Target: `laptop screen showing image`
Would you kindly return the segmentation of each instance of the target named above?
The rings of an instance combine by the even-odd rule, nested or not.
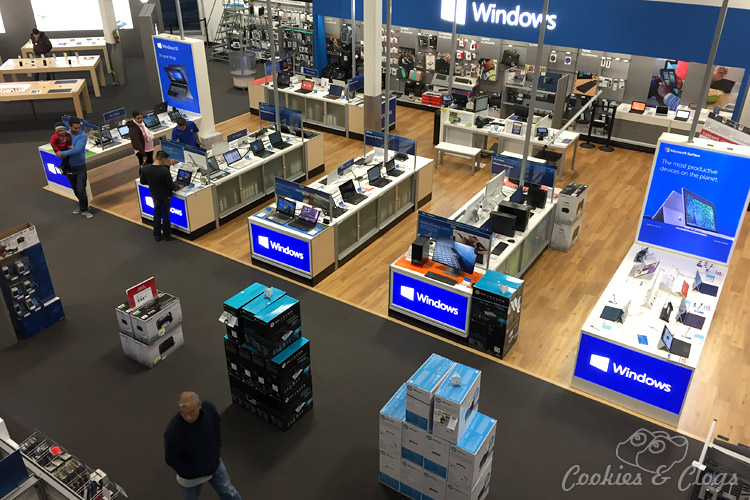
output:
[[[294,216],[296,208],[296,204],[293,202],[283,198],[279,197],[277,203],[277,211],[285,214],[290,216]]]
[[[192,177],[192,173],[193,172],[181,169],[178,172],[177,177],[176,179],[178,183],[187,184],[191,182]]]
[[[207,158],[207,164],[209,172],[213,172],[219,170],[219,167],[216,158],[212,156]]]
[[[169,70],[168,73],[170,77],[170,79],[176,82],[181,83],[185,83],[185,80],[183,76],[182,72],[175,70]]]
[[[308,206],[304,206],[300,213],[299,218],[308,222],[313,223],[317,222],[319,215],[320,211]]]
[[[386,172],[392,172],[394,169],[395,171],[395,161],[393,158],[386,163]]]
[[[233,149],[223,154],[223,156],[227,164],[230,165],[240,160],[241,159],[241,155],[240,154],[236,149]]]
[[[337,96],[341,96],[343,89],[343,88],[337,85],[331,85],[329,90],[329,94]]]
[[[262,140],[258,139],[258,140],[252,142],[251,144],[251,148],[253,152],[254,153],[258,153],[264,150],[265,148],[263,144]]]
[[[662,332],[661,339],[667,349],[667,350],[671,351],[672,347],[672,343],[673,337],[671,333],[668,329],[666,325],[665,325]]]
[[[368,180],[371,182],[376,180],[381,177],[380,168],[380,166],[376,166],[371,168],[367,171],[368,176]]]
[[[307,90],[313,90],[314,84],[314,83],[315,82],[306,80],[302,82],[301,87],[302,89]]]
[[[156,115],[148,115],[150,116],[146,116],[142,119],[148,128],[152,128],[160,125],[160,121]]]
[[[714,204],[706,200],[683,188],[683,198],[685,214],[685,224],[689,227],[717,232],[717,228]]]
[[[118,131],[121,136],[124,136],[129,134],[129,127],[125,125],[118,127]]]

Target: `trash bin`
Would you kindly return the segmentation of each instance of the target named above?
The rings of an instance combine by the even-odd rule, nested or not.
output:
[[[230,73],[233,78],[233,84],[235,88],[243,89],[247,89],[250,81],[253,80],[256,73],[256,56],[255,52],[247,51],[230,51],[229,58]]]

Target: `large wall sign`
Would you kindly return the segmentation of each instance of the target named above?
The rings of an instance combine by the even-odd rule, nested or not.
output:
[[[294,238],[290,236],[255,224],[251,224],[252,246],[252,250],[253,254],[267,258],[307,273],[311,271],[310,262],[310,246],[308,242]]]
[[[393,271],[391,287],[392,293],[392,304],[434,321],[438,322],[461,331],[465,331],[468,313],[469,301],[468,296],[451,292],[443,288]]]
[[[703,149],[694,145],[676,144],[659,141],[656,153],[637,238],[643,244],[654,245],[708,260],[728,263],[747,206],[750,189],[750,158],[723,152]]]
[[[201,112],[200,108],[192,48],[190,44],[156,37],[153,40],[163,99],[171,106],[198,114]]]
[[[690,369],[675,364],[668,361],[617,345],[582,332],[574,376],[604,387],[675,414],[679,414],[686,395],[692,373]]]
[[[531,27],[538,29],[542,21],[543,13],[523,11],[519,4],[514,6],[509,3],[507,7],[501,7],[496,3],[472,1],[469,9],[467,0],[441,0],[441,19],[451,22],[456,18],[456,24],[465,25],[467,20],[467,15],[477,23],[485,23],[500,24],[508,26],[519,26],[525,28]],[[557,14],[547,14],[547,30],[554,30],[557,25]]]

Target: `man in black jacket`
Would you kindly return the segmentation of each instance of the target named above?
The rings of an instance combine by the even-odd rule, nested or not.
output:
[[[177,184],[173,182],[168,163],[168,154],[163,151],[157,151],[155,162],[146,164],[142,169],[140,179],[140,184],[148,186],[151,198],[153,202],[154,218],[154,237],[157,242],[163,239],[167,241],[171,240],[170,212],[172,196],[172,193],[181,189]]]
[[[221,440],[220,435],[220,417],[214,405],[209,401],[202,402],[195,392],[185,392],[181,394],[178,406],[180,412],[172,418],[164,434],[165,450],[165,459],[168,465],[177,472],[177,483],[181,486],[184,500],[198,500],[203,485],[207,482],[214,488],[221,500],[241,500],[240,496],[232,484],[227,470],[220,457]]]
[[[40,32],[38,29],[34,28],[30,36],[30,40],[32,44],[35,57],[43,58],[52,57],[52,44],[45,32]],[[47,74],[47,79],[50,80],[54,79],[54,75],[51,72]],[[36,80],[40,80],[41,73],[36,73]]]

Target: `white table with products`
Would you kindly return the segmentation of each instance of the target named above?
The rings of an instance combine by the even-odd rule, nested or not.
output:
[[[107,44],[104,37],[89,37],[85,38],[72,38],[68,39],[54,38],[50,39],[52,46],[51,52],[56,53],[66,53],[72,56],[78,52],[100,52],[104,59],[108,73],[112,73],[112,71],[107,48]],[[29,39],[21,48],[21,56],[29,58],[34,57],[33,45]]]

